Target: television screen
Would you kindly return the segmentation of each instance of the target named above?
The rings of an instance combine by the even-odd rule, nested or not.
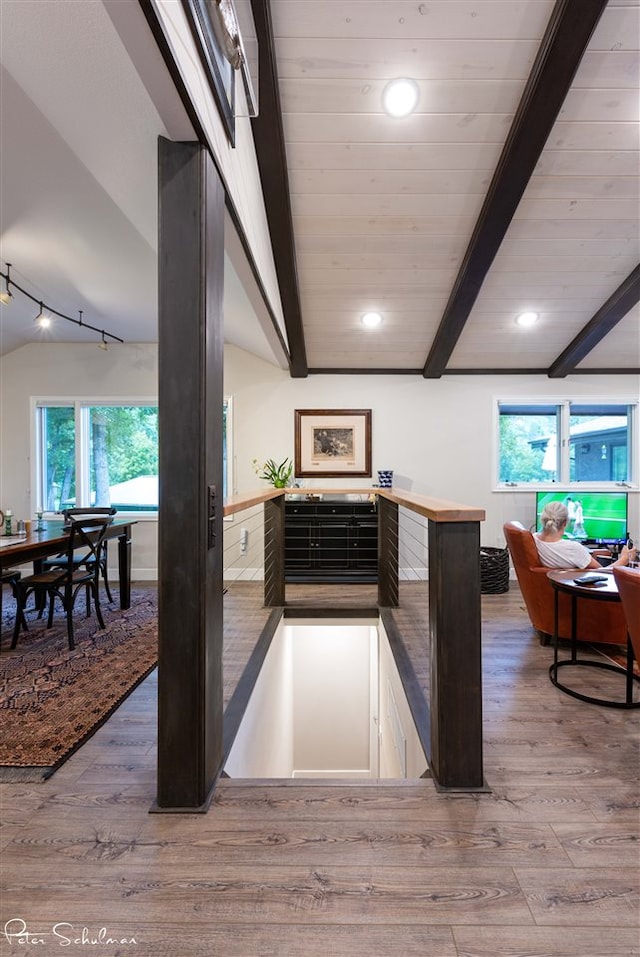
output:
[[[627,537],[627,492],[583,492],[579,490],[555,491],[538,492],[536,496],[536,529],[541,530],[540,518],[541,513],[546,504],[552,501],[561,501],[568,507],[569,519],[564,537],[583,541],[606,542],[617,542]]]

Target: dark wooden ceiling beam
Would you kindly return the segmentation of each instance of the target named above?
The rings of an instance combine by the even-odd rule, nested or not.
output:
[[[251,120],[255,146],[283,311],[290,355],[290,373],[292,377],[307,377],[308,370],[300,304],[287,167],[273,33],[269,0],[250,0],[255,23],[259,55],[259,115]]]
[[[575,371],[575,367],[617,324],[640,300],[640,263],[634,269],[554,362],[549,368],[548,373],[549,378],[560,378]]]
[[[557,0],[548,26],[543,38],[454,286],[423,370],[425,378],[439,378],[443,373],[472,309],[486,276],[502,242],[560,110],[595,27],[608,0]]]

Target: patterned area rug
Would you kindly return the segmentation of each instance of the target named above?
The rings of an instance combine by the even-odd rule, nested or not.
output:
[[[5,594],[5,611],[3,615],[0,666],[0,780],[38,780],[48,777],[90,737],[157,663],[157,595],[154,587],[132,589],[130,610],[120,611],[116,589],[113,604],[104,603],[103,612],[106,628],[100,631],[95,615],[85,619],[82,596],[78,599],[77,614],[74,620],[76,650],[68,649],[65,619],[58,611],[51,629],[45,629],[46,619],[38,620],[33,612],[28,614],[29,632],[22,632],[16,650],[10,651],[14,604]]]

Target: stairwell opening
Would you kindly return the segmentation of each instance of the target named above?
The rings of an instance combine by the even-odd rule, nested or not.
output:
[[[428,765],[382,620],[370,617],[357,619],[282,618],[273,636],[225,762],[224,772],[231,778],[349,779],[416,779],[429,776]]]

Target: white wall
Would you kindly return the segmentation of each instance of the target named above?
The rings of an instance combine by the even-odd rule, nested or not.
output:
[[[394,721],[389,713],[388,687],[391,687],[399,722],[405,741],[406,779],[419,779],[429,767],[414,723],[412,714],[382,621],[378,623],[379,635],[379,710],[380,733],[379,754],[379,777],[384,778],[402,778],[401,761],[396,749]]]
[[[31,492],[31,440],[33,424],[30,415],[32,397],[103,398],[135,397],[157,402],[157,346],[153,344],[110,344],[108,351],[101,350],[94,344],[59,344],[31,343],[0,358],[0,509],[11,509],[16,519],[33,517],[37,502]],[[157,520],[144,517],[132,529],[132,579],[155,579],[157,575]],[[112,580],[117,577],[117,550],[111,547]]]
[[[250,120],[247,115],[236,115],[235,130],[235,147],[230,144],[204,71],[183,5],[172,0],[153,0],[155,9],[211,148],[228,193],[232,198],[275,317],[286,342],[286,332],[255,150]],[[243,97],[242,84],[237,77],[236,91],[239,98]],[[238,269],[238,259],[233,262]]]
[[[256,478],[250,467],[253,459],[294,457],[294,410],[298,408],[372,408],[372,456],[374,477],[370,480],[329,480],[330,484],[354,486],[374,483],[377,469],[394,469],[394,484],[415,492],[486,509],[487,518],[482,528],[482,543],[487,546],[503,546],[502,524],[514,518],[528,526],[535,521],[535,494],[529,491],[493,491],[493,462],[494,398],[499,397],[594,397],[605,400],[640,396],[640,379],[636,376],[576,376],[554,381],[541,376],[445,376],[438,380],[426,380],[420,376],[360,375],[311,376],[306,379],[291,379],[288,374],[230,345],[225,352],[225,393],[234,396],[234,451],[237,489],[241,491],[256,487]],[[630,531],[640,540],[640,492],[630,491]],[[305,485],[326,485],[328,481],[305,480]]]
[[[293,636],[294,740],[293,760],[296,777],[344,775],[351,777],[370,777],[372,756],[370,752],[372,709],[371,695],[371,628],[367,625],[331,623],[310,625],[291,625],[285,626]]]
[[[294,690],[292,656],[292,636],[290,630],[281,622],[270,646],[224,769],[233,778],[291,778],[294,770],[293,747],[294,726],[293,709]]]
[[[339,624],[333,622],[318,624],[288,624],[281,622],[272,641],[224,769],[232,777],[325,777],[329,776],[370,777],[371,704],[371,642],[378,646],[370,624]]]

